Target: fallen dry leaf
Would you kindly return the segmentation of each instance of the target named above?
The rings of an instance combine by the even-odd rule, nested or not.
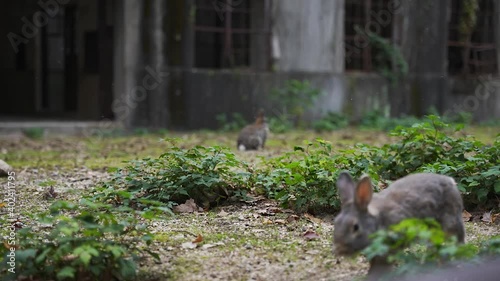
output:
[[[274,213],[270,208],[267,208],[263,209],[257,210],[257,214],[267,216],[273,216],[275,215],[275,211]]]
[[[281,213],[283,212],[281,208],[277,207],[269,207],[268,210],[270,213]]]
[[[500,213],[495,213],[497,214],[493,214],[492,217],[492,222],[498,225],[499,223],[500,225]]]
[[[203,238],[201,234],[198,234],[197,238],[191,242],[195,243],[199,243],[203,241]]]
[[[287,222],[283,219],[276,219],[274,222],[274,223],[279,224],[285,225]]]
[[[4,202],[1,202],[0,204],[0,208],[3,208],[4,207],[8,205]]]
[[[70,254],[68,255],[67,255],[62,258],[64,262],[65,261],[71,261],[75,260],[78,256]]]
[[[274,223],[270,220],[266,218],[262,220],[264,221],[261,223],[266,224],[270,224]]]
[[[198,212],[199,210],[199,208],[194,201],[194,199],[189,199],[183,204],[181,204],[173,208],[173,211],[177,213],[191,213]]]
[[[471,220],[472,216],[473,215],[468,212],[469,211],[463,210],[462,214],[462,218],[464,222],[467,222]]]
[[[448,151],[452,149],[453,147],[449,144],[445,142],[445,143],[442,144],[442,148],[446,151]]]
[[[47,199],[52,199],[56,198],[58,194],[55,190],[53,186],[51,186],[44,194],[44,198]]]
[[[321,224],[322,220],[321,222],[321,219],[315,217],[307,213],[305,213],[304,216],[306,218],[310,221],[317,224]]]
[[[218,243],[210,244],[205,244],[200,247],[203,249],[207,249],[212,248],[217,246],[221,246],[226,245],[222,242],[216,242]]]
[[[300,219],[299,216],[295,215],[291,214],[293,215],[289,215],[286,220],[290,223],[291,222],[295,222],[299,220]]]
[[[6,249],[9,250],[12,248],[18,249],[18,245],[11,245],[7,243],[9,242],[5,241],[4,240],[3,244]]]
[[[319,239],[320,237],[317,233],[312,230],[306,230],[308,231],[304,232],[303,237],[307,240],[312,240]]]
[[[201,248],[203,249],[207,249],[212,248],[218,246],[214,244],[204,244]]]
[[[12,224],[15,228],[16,230],[19,229],[23,228],[24,224],[24,223],[19,220],[15,220],[17,221],[12,222]]]
[[[225,217],[229,214],[226,212],[225,212],[222,208],[221,210],[217,215],[220,217]]]
[[[465,152],[464,154],[464,157],[467,159],[469,159],[475,156],[477,153],[473,151],[469,152]]]
[[[491,212],[487,212],[483,213],[481,220],[484,222],[491,223],[492,223],[492,219]]]

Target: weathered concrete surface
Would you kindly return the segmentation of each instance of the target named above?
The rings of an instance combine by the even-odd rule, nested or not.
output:
[[[395,90],[391,94],[392,115],[412,114],[419,115],[424,115],[431,105],[441,109],[444,105],[444,96],[448,91],[447,57],[448,39],[448,18],[449,0],[438,1],[428,0],[410,0],[401,2],[401,12],[396,15],[396,22],[400,22],[401,26],[396,29],[398,34],[393,35],[400,40],[402,54],[409,66],[407,80]],[[401,92],[406,93],[401,96]]]
[[[41,121],[27,119],[20,121],[0,121],[0,138],[5,137],[16,137],[22,135],[24,130],[35,128],[44,130],[44,134],[49,135],[71,135],[84,136],[101,135],[110,131],[113,130],[122,128],[119,123],[111,121],[86,122],[84,121],[61,121],[51,120]]]
[[[341,112],[351,117],[354,122],[368,112],[375,109],[387,109],[383,106],[388,106],[387,86],[384,79],[376,75],[355,74],[351,75],[324,73],[298,72],[258,73],[238,73],[230,71],[215,72],[199,70],[190,72],[177,73],[170,75],[179,79],[183,76],[192,83],[185,83],[183,90],[185,111],[186,118],[181,126],[189,129],[206,128],[217,128],[216,116],[223,113],[227,114],[240,113],[248,120],[252,120],[256,111],[260,108],[264,108],[268,117],[280,115],[280,107],[269,102],[269,95],[273,89],[282,88],[287,80],[294,79],[303,81],[308,80],[314,88],[320,89],[321,93],[314,105],[304,117],[307,120],[318,119],[330,111],[335,112]]]
[[[387,113],[391,112],[391,97],[388,91],[390,85],[386,79],[374,74],[341,74],[300,72],[254,73],[227,71],[220,71],[216,72],[203,70],[187,71],[170,72],[169,81],[172,85],[177,85],[175,90],[182,98],[182,102],[176,110],[183,118],[173,118],[175,127],[184,129],[217,128],[216,116],[223,113],[227,114],[240,113],[249,121],[253,120],[255,112],[260,108],[265,108],[268,116],[279,115],[278,107],[269,102],[269,95],[274,88],[282,88],[288,79],[309,80],[312,86],[321,90],[321,95],[312,109],[306,114],[305,119],[310,120],[319,118],[330,111],[342,113],[350,117],[352,121],[356,121],[369,111],[380,110]],[[472,113],[476,121],[490,120],[494,118],[500,118],[500,79],[489,77],[479,80],[464,80],[460,78],[441,77],[428,77],[421,75],[420,79],[425,82],[424,89],[445,83],[449,91],[441,91],[438,97],[417,96],[415,91],[399,92],[400,99],[408,101],[412,104],[420,104],[419,111],[423,114],[429,113],[431,109],[435,109],[442,114],[455,114],[464,111]],[[438,98],[442,100],[438,103],[430,103],[427,99]],[[404,86],[409,88],[413,86],[411,78]],[[412,111],[403,111],[407,114],[412,114]]]
[[[279,43],[279,49],[280,57],[276,59],[276,66],[279,71],[301,71],[330,72],[339,73],[344,71],[344,50],[343,39],[344,25],[343,20],[344,0],[338,0],[334,1],[328,0],[305,1],[301,0],[278,0],[273,2],[273,9],[272,13],[273,21],[273,34]]]

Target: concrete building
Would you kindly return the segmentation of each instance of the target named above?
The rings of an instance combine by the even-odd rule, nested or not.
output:
[[[500,117],[500,90],[497,86],[500,55],[500,1],[478,0],[478,11],[465,9],[464,0],[206,0],[21,0],[4,2],[0,15],[0,29],[4,36],[0,43],[0,70],[4,93],[0,102],[0,120],[50,119],[65,120],[115,120],[129,127],[148,127],[182,129],[215,128],[217,114],[239,112],[250,120],[257,109],[264,106],[273,115],[274,105],[269,103],[268,95],[273,88],[280,87],[289,79],[308,80],[323,92],[308,118],[316,118],[329,111],[344,112],[354,119],[371,110],[379,109],[395,116],[405,114],[423,115],[432,107],[443,113],[470,111],[477,121]]]

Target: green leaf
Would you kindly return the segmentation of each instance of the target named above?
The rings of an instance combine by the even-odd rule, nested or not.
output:
[[[81,254],[80,252],[79,258],[86,267],[90,264],[91,256],[89,252],[82,252]]]
[[[120,274],[122,278],[120,279],[130,279],[136,276],[136,265],[134,261],[130,259],[120,259],[119,261],[118,259],[119,269],[119,274]]]
[[[298,146],[294,146],[294,151],[300,151],[305,152],[305,149],[302,147]]]
[[[495,182],[494,186],[494,190],[496,193],[500,193],[500,181],[496,181],[498,182]]]
[[[32,259],[36,257],[37,250],[35,249],[27,249],[25,250],[17,250],[16,253],[16,259],[20,262],[25,262],[29,259]]]
[[[65,267],[64,267],[58,271],[56,276],[58,280],[71,279],[75,278],[75,275],[76,271],[73,267],[67,266]]]
[[[45,249],[36,257],[35,262],[35,263],[40,264],[45,261],[46,258],[49,252],[51,252],[52,248],[51,249],[50,247]]]

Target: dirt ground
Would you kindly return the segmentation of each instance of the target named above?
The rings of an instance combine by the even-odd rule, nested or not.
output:
[[[345,258],[335,256],[332,251],[333,215],[316,216],[305,214],[296,214],[290,210],[282,209],[275,202],[256,196],[245,202],[230,202],[206,212],[179,214],[174,217],[165,215],[164,219],[152,222],[150,226],[157,238],[151,249],[160,255],[160,262],[147,257],[140,262],[140,280],[361,280],[369,266],[363,257]],[[123,165],[122,161],[136,159],[150,155],[157,156],[166,149],[166,144],[160,140],[165,136],[147,135],[88,139],[69,137],[46,138],[41,140],[33,140],[22,137],[15,139],[0,139],[0,158],[12,165],[15,171],[20,218],[26,225],[30,225],[33,214],[46,210],[52,201],[43,196],[49,187],[54,187],[59,199],[78,202],[79,198],[101,182],[109,178],[106,168]],[[278,135],[271,139],[265,151],[245,153],[235,151],[237,156],[252,163],[259,163],[255,160],[257,155],[266,157],[280,154],[306,139],[314,139],[317,135],[306,133],[296,133],[285,135]],[[342,131],[333,134],[320,136],[340,148],[360,141],[375,144],[391,141],[384,133]],[[199,134],[178,134],[173,136],[182,138],[182,145],[187,147],[200,144],[234,146],[235,135],[206,132]],[[467,241],[481,240],[500,233],[500,226],[477,221],[466,223]],[[200,235],[202,243],[190,243]],[[482,132],[486,139],[494,133]],[[0,179],[2,186],[6,180]]]

